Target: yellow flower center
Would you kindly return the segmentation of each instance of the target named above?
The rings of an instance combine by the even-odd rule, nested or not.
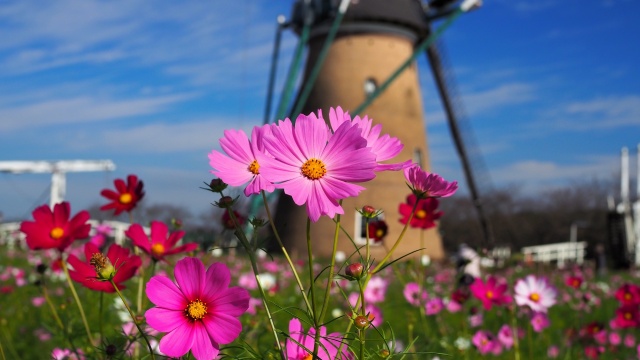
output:
[[[253,160],[249,166],[248,165],[248,170],[255,175],[258,175],[260,166],[256,160]]]
[[[529,299],[533,301],[534,302],[538,302],[540,299],[540,295],[537,293],[532,293],[531,295],[530,293]]]
[[[486,296],[488,299],[492,299],[494,296],[493,292],[492,291],[488,291],[486,292]]]
[[[302,175],[312,180],[316,180],[322,178],[326,173],[326,169],[325,165],[322,161],[318,159],[313,158],[308,160],[302,165],[301,170]]]
[[[119,202],[122,204],[128,204],[132,202],[133,198],[131,194],[129,193],[122,193],[119,198]]]
[[[632,316],[633,315],[629,312],[625,312],[623,316],[626,320],[631,320]]]
[[[376,234],[377,239],[378,238],[381,238],[384,234],[384,230],[380,229],[378,229],[375,234]]]
[[[151,253],[156,256],[161,256],[164,254],[165,250],[164,244],[156,243],[151,246]]]
[[[415,214],[416,218],[421,219],[427,218],[426,217],[427,214],[425,210],[417,210]]]
[[[195,300],[190,302],[185,310],[185,315],[192,320],[201,320],[207,313],[207,308],[206,304],[199,300]]]
[[[312,354],[308,354],[303,357],[302,358],[301,360],[312,360],[313,358]]]
[[[50,235],[53,239],[57,240],[63,237],[64,233],[64,231],[63,229],[59,227],[55,227],[50,231]]]
[[[61,238],[64,234],[64,229],[63,229],[60,227],[54,227],[49,234],[53,239],[57,240]]]
[[[628,292],[624,294],[624,299],[628,301],[631,300],[632,297],[630,293],[629,294]]]

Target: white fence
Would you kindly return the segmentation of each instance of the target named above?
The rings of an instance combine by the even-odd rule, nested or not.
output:
[[[549,263],[556,260],[558,267],[563,267],[566,261],[571,261],[580,264],[584,262],[587,244],[586,242],[565,242],[563,243],[558,243],[534,246],[530,246],[522,248],[522,253],[524,254],[525,260],[530,259],[537,262]]]

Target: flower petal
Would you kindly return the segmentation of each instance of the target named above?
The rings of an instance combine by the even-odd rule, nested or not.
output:
[[[192,349],[192,353],[196,360],[207,360],[214,359],[218,355],[219,351],[219,346],[208,334],[206,329],[203,325],[199,323],[195,323],[194,338]]]
[[[190,301],[200,298],[205,280],[205,273],[204,266],[200,260],[196,258],[188,257],[177,262],[174,271],[175,278],[183,293]]]
[[[184,311],[166,309],[158,307],[154,307],[145,312],[145,316],[147,324],[154,329],[160,332],[170,332],[180,326],[184,323],[188,323],[189,321],[185,316]]]
[[[217,311],[209,316],[203,318],[203,322],[209,335],[216,342],[220,344],[227,344],[233,342],[239,335],[242,330],[241,322],[235,317]]]
[[[159,349],[167,356],[178,358],[184,355],[192,348],[194,341],[194,327],[190,322],[185,322],[163,337],[160,341]]]
[[[151,302],[157,306],[169,309],[182,311],[186,308],[188,301],[184,294],[180,290],[167,276],[157,275],[150,279],[146,286],[146,293]]]

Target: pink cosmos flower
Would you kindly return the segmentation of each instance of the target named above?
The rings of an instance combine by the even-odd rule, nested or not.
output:
[[[404,296],[407,301],[410,304],[417,307],[425,303],[428,297],[427,292],[422,289],[418,284],[414,282],[406,283],[403,293]]]
[[[461,304],[455,300],[451,299],[446,303],[446,309],[451,313],[456,313],[462,310],[462,304]]]
[[[448,182],[439,175],[434,173],[429,173],[423,170],[416,164],[413,165],[404,169],[404,176],[415,195],[419,198],[433,197],[434,198],[451,196],[455,193],[458,187],[457,181]]]
[[[514,299],[519,306],[529,306],[534,312],[546,312],[548,308],[556,303],[557,291],[552,285],[550,285],[546,278],[538,278],[534,275],[529,275],[524,278],[517,281],[514,289],[515,293]]]
[[[125,233],[133,242],[138,247],[148,254],[151,255],[154,261],[165,260],[165,257],[179,253],[192,251],[198,248],[198,244],[194,243],[189,243],[179,246],[175,246],[184,236],[185,232],[181,230],[176,231],[169,234],[167,225],[159,221],[151,221],[150,237],[147,236],[140,224],[132,224]]]
[[[290,196],[297,205],[307,204],[307,212],[311,221],[315,222],[323,215],[332,216],[345,213],[338,201],[348,197],[356,196],[365,188],[352,183],[369,181],[375,177],[374,170],[376,166],[375,156],[366,145],[366,141],[360,134],[360,128],[345,122],[331,135],[325,122],[312,113],[308,116],[302,115],[298,117],[294,126],[288,118],[271,127],[271,136],[265,136],[265,147],[274,159],[265,158],[261,173]]]
[[[608,340],[611,345],[617,346],[621,344],[622,342],[622,338],[620,334],[620,333],[613,331],[611,332],[610,332],[608,336]]]
[[[428,300],[425,306],[425,309],[426,315],[435,315],[441,312],[444,308],[444,303],[441,298],[436,297]]]
[[[304,333],[304,329],[299,319],[295,318],[289,322],[289,337],[286,342],[286,352],[287,360],[304,360],[311,359],[314,347],[315,329],[309,329],[308,335]],[[326,327],[320,326],[320,344],[317,356],[320,360],[331,360],[336,359],[342,340],[342,336],[338,333],[332,333],[326,336]],[[342,354],[342,359],[348,359],[352,358],[346,349],[347,347],[343,345]]]
[[[485,355],[491,353],[493,349],[496,344],[494,341],[493,336],[488,331],[482,330],[478,330],[472,338],[472,342],[476,347],[480,354]]]
[[[623,343],[626,347],[631,348],[635,346],[636,341],[634,335],[630,333],[627,333],[624,338]]]
[[[550,321],[546,313],[542,312],[535,312],[531,318],[531,325],[535,332],[541,332],[546,328],[550,326]]]
[[[362,119],[357,115],[352,120],[350,115],[339,106],[336,108],[330,108],[329,115],[331,128],[335,131],[345,122],[350,122],[357,125],[361,130],[361,136],[367,140],[367,145],[376,156],[377,165],[375,171],[394,170],[400,170],[412,164],[411,159],[401,163],[389,164],[381,164],[382,161],[388,160],[398,155],[402,150],[404,146],[398,139],[387,134],[380,135],[383,125],[379,124],[372,126],[373,121],[366,116]]]
[[[554,359],[558,357],[559,355],[559,350],[558,346],[554,345],[553,345],[548,348],[547,353],[548,357]]]
[[[224,130],[224,137],[219,140],[222,149],[227,155],[214,150],[209,155],[210,165],[214,170],[209,171],[231,186],[240,186],[248,182],[244,192],[245,196],[259,193],[263,190],[271,192],[275,189],[274,185],[263,177],[261,173],[262,159],[266,157],[263,139],[265,134],[269,132],[270,125],[265,125],[261,127],[254,127],[252,133],[250,142],[244,131],[240,130]]]
[[[469,288],[474,296],[480,300],[486,310],[490,310],[493,304],[498,306],[507,304],[511,302],[511,297],[506,294],[507,288],[507,283],[498,283],[498,279],[490,275],[487,279],[486,284],[481,278],[476,278],[473,284],[470,285]]]
[[[39,307],[43,305],[46,301],[46,299],[45,298],[41,296],[36,296],[38,297],[34,297],[31,299],[31,303],[36,307]]]
[[[54,360],[83,360],[85,359],[83,351],[81,349],[77,349],[77,351],[78,357],[75,352],[69,349],[54,348],[51,354],[51,358]]]
[[[509,349],[513,346],[514,342],[514,338],[512,329],[508,324],[504,324],[500,329],[498,332],[498,339],[503,346],[508,349]]]
[[[231,278],[230,271],[223,263],[214,263],[205,271],[203,263],[197,258],[187,257],[177,262],[174,271],[176,283],[165,276],[153,276],[146,286],[146,295],[156,307],[149,309],[145,314],[148,325],[155,330],[168,333],[160,340],[160,350],[169,357],[181,357],[191,350],[194,357],[198,360],[207,360],[215,358],[219,352],[220,344],[231,343],[241,333],[242,325],[238,319],[248,308],[250,295],[247,290],[237,287],[228,288]]]
[[[378,303],[384,301],[388,285],[388,281],[382,277],[378,276],[372,276],[367,286],[364,291],[364,296],[366,303]]]

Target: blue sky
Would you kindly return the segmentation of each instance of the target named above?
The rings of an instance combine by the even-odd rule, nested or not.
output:
[[[0,2],[0,160],[41,160],[112,159],[118,168],[112,173],[69,173],[67,195],[74,212],[102,201],[98,191],[112,185],[112,180],[134,172],[145,181],[148,203],[170,203],[191,209],[196,215],[208,209],[212,199],[197,187],[211,178],[206,154],[216,146],[224,128],[248,128],[261,123],[277,14],[289,16],[291,1],[257,0],[217,1],[116,1],[62,0],[51,2],[25,0]],[[629,146],[635,164],[635,146],[640,140],[640,25],[637,20],[640,4],[637,0],[572,0],[558,1],[486,0],[482,8],[458,19],[442,37],[471,128],[495,186],[516,185],[533,193],[582,178],[612,179],[619,171],[620,147]],[[432,169],[447,178],[462,180],[461,171],[425,59],[419,60]],[[0,174],[0,208],[6,219],[28,217],[33,207],[47,202],[48,174]],[[291,32],[284,33],[278,83],[280,89],[297,39]]]

